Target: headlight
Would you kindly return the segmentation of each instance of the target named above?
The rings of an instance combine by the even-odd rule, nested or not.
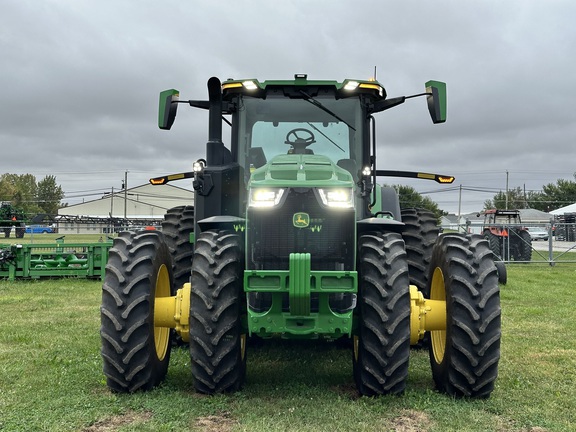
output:
[[[250,190],[249,201],[249,207],[273,207],[279,204],[285,190],[281,188],[255,188]]]
[[[353,193],[352,188],[346,188],[342,189],[318,189],[318,192],[323,204],[329,207],[344,208],[352,208],[354,205]]]

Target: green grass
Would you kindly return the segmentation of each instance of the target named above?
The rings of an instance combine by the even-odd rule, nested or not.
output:
[[[576,267],[572,265],[546,266],[516,265],[508,268],[508,285],[502,287],[503,330],[500,369],[495,391],[490,399],[475,401],[452,399],[434,391],[426,351],[412,351],[408,389],[402,397],[358,398],[353,385],[350,349],[340,345],[324,343],[268,342],[249,345],[247,382],[243,391],[231,395],[201,396],[193,392],[188,353],[184,348],[174,349],[166,383],[152,392],[118,396],[108,392],[101,369],[99,326],[100,282],[72,279],[20,282],[0,281],[0,431],[178,431],[187,430],[210,431],[390,431],[576,431],[576,350],[574,346],[574,308],[571,302],[576,286]]]

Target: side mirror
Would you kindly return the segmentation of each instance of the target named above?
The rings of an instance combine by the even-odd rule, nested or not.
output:
[[[160,92],[159,107],[158,124],[159,128],[165,130],[169,130],[173,124],[176,116],[179,97],[179,91],[174,89],[171,89]]]
[[[433,81],[432,80],[425,83],[426,88],[428,109],[431,117],[434,124],[442,123],[446,121],[446,108],[447,104],[446,87],[445,82]]]

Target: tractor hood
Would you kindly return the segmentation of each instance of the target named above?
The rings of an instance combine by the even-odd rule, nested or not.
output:
[[[354,187],[354,182],[351,173],[335,164],[328,157],[320,155],[302,154],[290,154],[286,155],[279,155],[275,157],[269,162],[260,168],[256,169],[252,174],[249,183],[249,187],[269,186],[282,187]]]

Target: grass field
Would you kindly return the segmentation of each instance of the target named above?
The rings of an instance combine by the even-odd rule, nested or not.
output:
[[[206,397],[193,393],[188,352],[183,348],[174,348],[166,383],[154,391],[129,395],[115,395],[107,390],[101,368],[99,326],[100,281],[70,279],[20,282],[0,282],[0,431],[7,431],[244,431],[533,431],[576,431],[576,354],[574,330],[574,309],[570,300],[576,289],[576,265],[542,266],[517,265],[508,267],[508,284],[502,287],[503,330],[500,369],[495,391],[490,399],[475,401],[453,399],[434,392],[427,351],[412,351],[408,389],[402,397],[358,398],[353,383],[350,350],[337,344],[281,342],[249,345],[247,382],[244,390],[235,394]]]

